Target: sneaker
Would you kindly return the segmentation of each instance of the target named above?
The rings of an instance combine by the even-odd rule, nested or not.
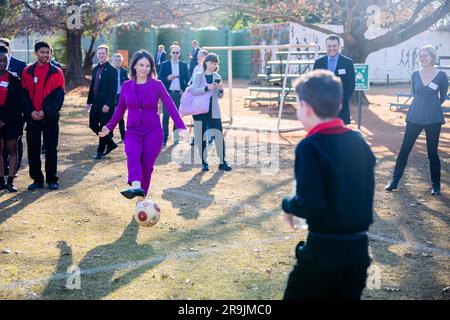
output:
[[[232,169],[231,165],[230,167],[225,161],[224,163],[219,165],[219,170],[227,171],[231,171]]]
[[[138,188],[136,189],[128,189],[120,192],[122,195],[128,199],[133,199],[133,198],[138,196],[141,197],[145,197],[145,193],[143,189]]]
[[[202,163],[202,171],[209,171],[209,168],[208,164],[204,163],[203,165]]]
[[[32,191],[38,189],[42,189],[43,187],[43,183],[35,182],[32,183],[32,184],[28,186],[28,191]]]
[[[55,182],[56,183],[48,183],[48,189],[51,190],[58,190],[59,188],[59,184]]]

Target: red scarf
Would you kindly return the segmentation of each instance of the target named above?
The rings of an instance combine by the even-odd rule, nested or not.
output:
[[[312,135],[317,133],[334,135],[341,134],[346,132],[351,131],[351,129],[345,126],[345,125],[342,119],[338,118],[335,118],[329,121],[325,122],[323,122],[318,124],[309,131],[306,137],[308,137]]]

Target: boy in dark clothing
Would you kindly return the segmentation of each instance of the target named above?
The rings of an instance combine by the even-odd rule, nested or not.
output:
[[[361,293],[365,286],[368,268],[370,264],[367,233],[369,226],[373,221],[372,212],[374,189],[374,174],[375,158],[369,147],[360,134],[346,127],[341,119],[337,118],[341,107],[342,95],[341,81],[328,70],[316,70],[302,77],[296,86],[298,101],[297,116],[309,134],[297,145],[295,163],[296,195],[283,199],[282,208],[287,214],[286,219],[290,225],[294,226],[294,216],[306,219],[309,229],[306,245],[302,240],[297,246],[296,251],[297,263],[289,277],[284,299],[360,299]]]
[[[38,61],[35,63],[26,67],[23,73],[22,82],[22,86],[27,92],[27,96],[28,102],[25,107],[24,115],[27,122],[27,140],[29,167],[30,176],[34,181],[27,189],[31,191],[37,189],[43,188],[44,176],[41,170],[41,138],[43,135],[43,140],[46,147],[45,158],[45,171],[46,175],[45,179],[50,190],[57,190],[59,187],[57,173],[57,151],[59,131],[59,124],[60,110],[63,104],[65,95],[64,89],[65,87],[63,73],[61,69],[55,66],[50,63],[51,51],[51,46],[46,42],[40,41],[35,44],[35,51]]]

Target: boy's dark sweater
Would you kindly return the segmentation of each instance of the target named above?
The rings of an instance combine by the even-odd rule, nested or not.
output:
[[[338,134],[316,133],[302,140],[295,149],[295,161],[296,195],[288,202],[289,211],[299,217],[306,219],[311,232],[329,234],[347,234],[368,231],[369,225],[373,222],[372,209],[374,190],[374,168],[376,160],[368,145],[359,133],[352,131],[348,131]]]

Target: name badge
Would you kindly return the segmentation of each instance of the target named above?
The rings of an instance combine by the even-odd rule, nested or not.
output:
[[[346,69],[338,69],[338,73],[339,75],[343,75],[346,74]]]
[[[434,84],[436,83],[430,82],[428,86],[429,87],[433,90],[437,90],[438,86],[439,85]]]
[[[3,81],[0,82],[0,87],[7,88],[8,88],[9,82]]]
[[[34,83],[37,83],[38,81],[38,77],[34,77]]]

